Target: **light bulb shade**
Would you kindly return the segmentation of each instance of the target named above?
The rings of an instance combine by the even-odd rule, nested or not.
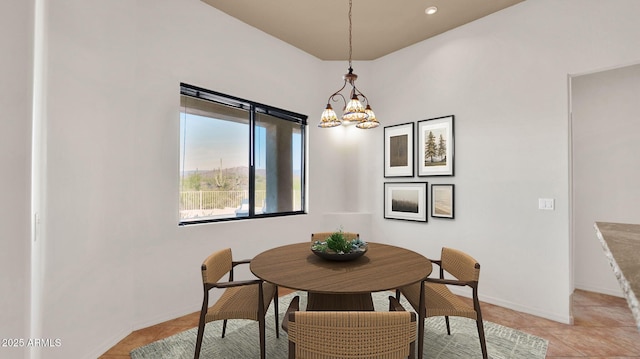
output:
[[[362,129],[370,129],[375,128],[379,126],[379,123],[374,113],[369,105],[366,106],[365,112],[368,116],[368,118],[356,124],[356,127]]]
[[[339,120],[335,112],[332,108],[330,104],[327,104],[327,106],[323,112],[321,117],[321,121],[318,125],[318,127],[325,128],[333,127],[341,125],[342,121]]]
[[[363,105],[355,95],[348,103],[344,110],[343,119],[344,121],[355,122],[360,122],[368,118],[368,116]]]

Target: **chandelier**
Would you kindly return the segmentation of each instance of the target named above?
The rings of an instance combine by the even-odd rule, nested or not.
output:
[[[380,126],[369,104],[366,96],[356,87],[355,82],[358,76],[353,72],[352,65],[352,0],[349,0],[349,11],[348,15],[349,23],[349,64],[348,73],[343,76],[344,82],[343,86],[329,97],[326,107],[322,114],[318,127],[325,128],[334,127],[343,124],[348,124],[355,123],[357,128],[364,129],[370,129]],[[341,97],[344,105],[342,119],[338,118],[330,103],[331,101],[338,102]],[[349,97],[348,103],[341,91],[347,87],[348,83],[351,88]],[[361,100],[365,103],[366,107],[362,104]]]

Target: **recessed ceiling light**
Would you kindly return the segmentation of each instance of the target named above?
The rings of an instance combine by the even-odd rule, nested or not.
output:
[[[425,12],[427,15],[431,15],[436,13],[438,9],[434,6],[429,6],[431,7],[426,8]]]

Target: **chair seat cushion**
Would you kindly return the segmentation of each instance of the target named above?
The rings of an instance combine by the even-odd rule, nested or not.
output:
[[[212,307],[209,308],[205,317],[205,322],[227,319],[241,319],[258,320],[257,304],[259,287],[257,283],[254,285],[249,285],[229,288],[225,290],[221,296]],[[265,282],[263,285],[263,299],[265,311],[269,307],[271,300],[274,296],[277,287],[271,283]]]
[[[425,295],[426,317],[441,316],[454,316],[465,317],[476,320],[477,316],[476,312],[472,306],[466,303],[460,298],[449,290],[446,285],[435,283],[425,283]],[[414,309],[418,310],[419,306],[420,292],[420,283],[401,288],[402,293],[410,303]]]

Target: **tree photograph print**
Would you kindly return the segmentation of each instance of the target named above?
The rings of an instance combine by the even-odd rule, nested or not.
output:
[[[453,123],[454,115],[443,117],[420,121],[418,123],[418,176],[453,176]]]

